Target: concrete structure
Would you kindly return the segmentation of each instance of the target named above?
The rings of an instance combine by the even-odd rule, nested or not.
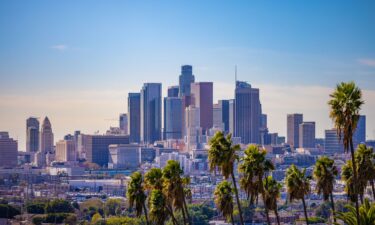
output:
[[[37,152],[39,149],[39,122],[37,118],[33,117],[29,117],[26,121],[26,151],[29,152]]]
[[[127,112],[129,124],[128,127],[128,132],[131,144],[132,143],[139,143],[140,141],[140,120],[141,116],[140,109],[140,103],[141,97],[140,93],[129,93],[128,96],[128,114]]]
[[[120,114],[119,119],[119,127],[122,132],[122,134],[127,135],[128,133],[128,117],[126,113],[122,114]]]
[[[299,144],[300,148],[315,148],[315,122],[304,122],[299,125]]]
[[[182,99],[178,97],[167,97],[165,98],[164,99],[164,138],[165,140],[174,139],[180,139],[182,138],[183,128],[183,104]]]
[[[193,70],[191,65],[183,65],[181,68],[181,74],[179,77],[179,96],[182,97],[186,96],[190,96],[191,92],[191,83],[193,83],[195,82],[195,78],[193,74]]]
[[[325,154],[332,155],[336,154],[340,154],[344,153],[344,148],[342,140],[340,140],[337,134],[337,130],[335,129],[331,129],[329,130],[325,130],[325,134],[324,145]]]
[[[8,132],[0,132],[0,167],[7,168],[7,167],[12,168],[17,166],[18,145],[17,141],[10,138]]]
[[[109,145],[116,144],[129,144],[129,136],[125,135],[81,135],[81,151],[85,152],[86,158],[87,161],[90,162],[98,164],[98,165],[103,167],[107,166],[109,159],[108,160],[109,152]]]
[[[229,101],[231,100],[219,100],[218,104],[221,109],[222,118],[222,122],[224,126],[223,129],[225,133],[228,133],[229,131],[229,126],[230,128],[229,121],[230,121],[229,116],[230,114],[229,109],[230,111],[229,105]]]
[[[162,104],[161,99],[162,83],[145,83],[141,91],[141,108],[140,106],[141,112],[141,142],[145,143],[150,144],[162,139],[161,134],[162,126],[161,121],[162,123]]]
[[[303,121],[303,114],[288,114],[287,117],[287,144],[291,145],[292,148],[296,148],[300,147],[299,142],[299,126]]]
[[[48,117],[45,117],[44,121],[43,121],[41,130],[40,135],[40,147],[38,155],[37,153],[37,158],[36,163],[38,167],[42,167],[47,165],[48,161],[51,161],[47,157],[54,153],[54,135],[52,131],[52,127]]]
[[[140,164],[140,151],[141,149],[139,145],[133,144],[129,144],[125,145],[110,145],[109,148],[109,157],[108,168],[113,169],[137,169]]]
[[[255,143],[258,144],[260,143],[260,126],[261,110],[261,106],[259,96],[259,89],[253,88],[248,83],[240,81],[236,81],[235,96],[235,123],[234,130],[235,128],[234,137],[240,137],[243,144]]]
[[[204,134],[213,126],[213,83],[211,82],[198,82],[196,83],[192,83],[191,86],[191,103],[195,108],[199,108],[200,112],[200,127],[201,127]]]
[[[170,97],[179,97],[179,86],[171,86],[169,87],[168,88],[168,92],[167,96]]]
[[[74,140],[62,140],[56,143],[56,156],[55,161],[62,162],[72,162],[76,161],[77,157],[76,149]]]

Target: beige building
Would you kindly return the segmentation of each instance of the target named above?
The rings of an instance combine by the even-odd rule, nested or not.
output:
[[[62,140],[56,143],[56,156],[55,160],[59,162],[65,162],[72,161],[76,161],[76,157],[75,144],[73,140]]]
[[[17,166],[18,145],[17,141],[10,138],[8,132],[0,132],[0,156],[1,154],[0,161],[0,167],[13,167]]]

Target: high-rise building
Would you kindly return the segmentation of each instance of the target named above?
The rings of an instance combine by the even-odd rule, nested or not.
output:
[[[54,153],[54,136],[52,131],[52,127],[48,117],[45,117],[44,121],[43,121],[41,130],[40,135],[40,148],[38,154],[36,154],[36,162],[37,166],[42,167],[47,165],[49,157]]]
[[[181,139],[183,131],[182,132],[183,126],[183,103],[181,98],[177,97],[168,97],[164,98],[164,137],[166,140],[173,139]]]
[[[213,107],[213,127],[222,131],[224,131],[224,125],[222,115],[222,109],[220,105],[221,104],[214,104]]]
[[[299,147],[304,148],[314,148],[315,146],[315,122],[304,122],[299,125]]]
[[[34,117],[31,117],[26,120],[26,151],[29,152],[37,152],[39,149],[39,123],[38,119]]]
[[[229,134],[230,132],[233,136],[235,132],[235,127],[234,129],[235,123],[235,101],[236,100],[233,99],[229,100]]]
[[[191,83],[193,83],[195,82],[195,78],[193,74],[192,67],[191,65],[183,65],[181,68],[181,74],[179,77],[179,96],[181,97],[186,96],[190,96],[191,90]]]
[[[185,109],[185,113],[186,119],[185,117],[186,131],[186,136],[185,140],[186,144],[186,148],[188,151],[193,149],[197,147],[197,145],[201,142],[200,139],[202,135],[202,129],[200,126],[200,109],[195,107],[191,105]]]
[[[168,97],[179,97],[179,86],[171,86],[169,87],[168,88]]]
[[[150,144],[162,139],[161,136],[161,131],[162,127],[161,123],[162,105],[161,99],[162,83],[145,83],[141,91],[141,140],[144,143]]]
[[[109,146],[113,144],[129,144],[129,136],[127,135],[82,135],[81,133],[81,142],[82,146],[81,147],[81,151],[85,153],[87,162],[90,162],[98,164],[100,166],[107,166],[107,165],[109,161],[108,156],[109,158]]]
[[[303,121],[303,114],[288,114],[287,117],[287,143],[293,147],[294,148],[298,148],[300,147],[299,142],[299,126]]]
[[[10,138],[8,132],[0,132],[0,156],[1,154],[0,161],[0,167],[7,168],[12,168],[17,166],[18,145],[17,141]]]
[[[137,169],[140,164],[140,154],[141,148],[140,146],[136,144],[132,144],[120,145],[116,144],[118,145],[110,145],[109,148],[109,157],[108,168],[115,169]]]
[[[260,126],[261,110],[261,106],[259,96],[259,89],[253,88],[248,83],[240,81],[236,81],[235,96],[235,127],[234,125],[235,133],[234,137],[240,137],[242,143],[246,144],[253,143],[260,144]]]
[[[332,129],[328,130],[325,130],[325,135],[324,144],[325,154],[329,155],[340,154],[344,153],[344,148],[342,140],[340,140],[336,129]]]
[[[228,133],[229,131],[229,101],[231,100],[219,100],[219,107],[221,108],[222,116],[222,122],[224,126],[223,129],[225,133]]]
[[[199,82],[195,83],[191,83],[191,103],[195,108],[199,108],[200,114],[200,126],[202,129],[203,133],[206,133],[213,125],[213,83],[211,82]]]
[[[122,114],[120,114],[119,119],[119,127],[123,134],[127,135],[128,133],[128,117],[126,113]]]
[[[76,161],[76,155],[77,157],[76,151],[74,139],[70,139],[72,140],[61,140],[56,143],[56,156],[55,160],[59,162],[72,162]]]
[[[356,129],[353,135],[353,144],[356,149],[357,145],[361,144],[366,142],[366,116],[364,115],[360,115],[358,120]]]
[[[140,141],[140,130],[141,124],[140,126],[141,116],[140,108],[141,94],[139,93],[129,93],[128,96],[128,114],[127,112],[129,125],[128,126],[128,132],[131,144],[132,143],[139,143]]]
[[[261,118],[260,125],[261,128],[268,128],[267,119],[267,115],[265,114],[261,114]]]

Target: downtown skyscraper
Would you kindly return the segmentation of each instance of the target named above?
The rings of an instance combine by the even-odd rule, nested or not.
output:
[[[199,109],[200,113],[200,126],[202,129],[204,135],[209,129],[213,127],[213,83],[211,82],[198,82],[196,83],[192,83],[191,86],[191,103],[194,107]]]
[[[293,147],[294,148],[298,148],[300,147],[299,140],[299,126],[302,122],[303,124],[303,114],[288,114],[287,117],[287,143]]]
[[[39,148],[39,125],[40,127],[38,119],[34,117],[29,117],[26,121],[26,151],[29,152],[36,152],[40,149]]]
[[[182,137],[183,123],[183,105],[182,98],[176,97],[167,97],[165,98],[164,99],[164,139],[168,140],[171,139],[181,139]]]
[[[141,100],[140,105],[141,117],[141,130],[140,134],[141,138],[141,142],[150,144],[156,141],[161,140],[161,131],[162,127],[161,123],[162,113],[162,99],[161,101],[162,83],[145,83],[141,91]]]
[[[181,74],[179,77],[179,96],[182,97],[186,96],[190,96],[191,90],[191,83],[193,83],[195,82],[195,78],[192,71],[192,66],[190,65],[183,65],[181,68]]]
[[[140,142],[141,118],[140,106],[141,98],[141,94],[139,93],[129,93],[128,96],[128,114],[127,112],[128,118],[128,131],[130,142],[131,143],[138,143]]]
[[[261,110],[261,106],[259,96],[259,89],[253,88],[248,83],[240,81],[236,81],[235,95],[234,112],[234,123],[235,121],[234,130],[234,137],[240,137],[243,144],[247,144],[251,143],[260,144],[260,130]]]

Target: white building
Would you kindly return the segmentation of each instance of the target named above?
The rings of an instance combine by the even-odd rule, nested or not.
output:
[[[56,156],[55,160],[59,162],[65,162],[76,161],[76,155],[75,144],[74,140],[60,140],[60,141],[56,143]]]

